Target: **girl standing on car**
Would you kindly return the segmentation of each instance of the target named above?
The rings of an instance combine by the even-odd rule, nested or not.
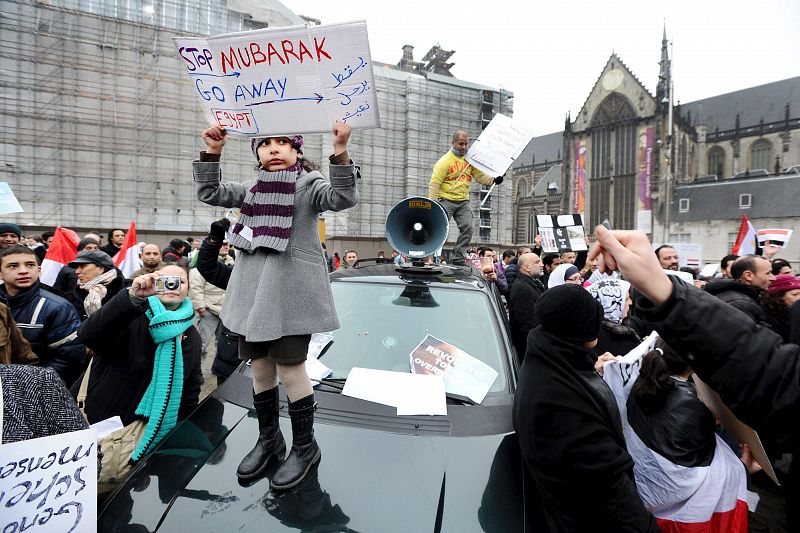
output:
[[[356,181],[361,174],[348,155],[347,144],[352,130],[345,124],[338,123],[333,127],[334,153],[330,158],[330,182],[303,160],[303,137],[299,135],[252,139],[251,146],[258,164],[256,177],[246,183],[221,183],[220,157],[227,133],[216,126],[205,130],[202,135],[207,148],[192,165],[199,200],[211,205],[240,209],[242,215],[232,229],[231,244],[240,250],[228,287],[220,319],[230,330],[240,335],[239,355],[242,360],[251,359],[254,403],[260,429],[257,442],[238,467],[237,474],[244,481],[255,479],[264,471],[272,458],[284,454],[285,444],[278,425],[278,379],[283,382],[288,399],[293,438],[291,452],[270,480],[273,489],[287,489],[299,484],[322,455],[313,435],[315,403],[313,389],[304,366],[311,334],[339,328],[317,226],[318,215],[327,210],[338,211],[355,206],[358,199]]]

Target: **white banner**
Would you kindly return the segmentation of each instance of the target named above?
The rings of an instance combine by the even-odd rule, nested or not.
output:
[[[465,157],[468,162],[489,176],[496,177],[504,174],[530,141],[533,136],[533,132],[506,116],[498,113],[494,117],[477,139],[470,147]]]
[[[345,122],[355,128],[380,127],[376,89],[373,77],[366,22],[360,21],[325,25],[270,28],[222,35],[206,38],[175,38],[175,45],[191,79],[191,91],[199,97],[211,124],[236,134],[258,136],[320,132],[328,132],[336,122]]]
[[[588,249],[584,232],[582,214],[569,214],[567,215],[537,215],[537,231],[542,238],[542,250],[546,253],[559,253],[571,251],[584,251]]]
[[[97,451],[96,434],[93,428],[79,431],[2,445],[0,449],[0,504],[0,531],[23,531],[28,530],[38,532],[95,532],[97,528]]]
[[[7,182],[0,182],[0,215],[22,212],[24,211]]]

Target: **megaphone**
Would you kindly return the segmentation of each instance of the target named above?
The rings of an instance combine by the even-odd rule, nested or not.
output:
[[[449,223],[446,211],[440,204],[428,198],[416,196],[404,199],[397,203],[390,211],[387,217],[385,226],[387,238],[392,247],[400,253],[414,259],[419,259],[432,255],[441,248],[447,238],[449,227]]]

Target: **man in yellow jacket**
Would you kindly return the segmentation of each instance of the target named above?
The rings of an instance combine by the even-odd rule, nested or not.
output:
[[[472,224],[472,213],[469,206],[469,198],[470,186],[473,179],[485,186],[502,183],[503,177],[492,178],[469,164],[464,158],[469,145],[469,137],[466,132],[459,130],[454,133],[451,144],[451,148],[446,154],[442,156],[434,166],[429,186],[429,198],[438,201],[446,211],[449,218],[454,218],[459,230],[459,235],[454,247],[452,260],[452,264],[465,264],[466,250],[471,240],[473,231]]]

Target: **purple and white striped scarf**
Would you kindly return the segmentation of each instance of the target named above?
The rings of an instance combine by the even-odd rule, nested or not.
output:
[[[240,210],[241,214],[238,221],[233,227],[231,243],[235,247],[251,252],[259,248],[267,248],[282,252],[286,250],[290,237],[294,211],[294,200],[296,188],[296,182],[302,171],[299,164],[285,170],[274,172],[259,170],[254,183],[247,192]],[[252,230],[252,240],[248,240],[242,233],[245,228]],[[245,234],[249,237],[249,231],[245,230]]]

